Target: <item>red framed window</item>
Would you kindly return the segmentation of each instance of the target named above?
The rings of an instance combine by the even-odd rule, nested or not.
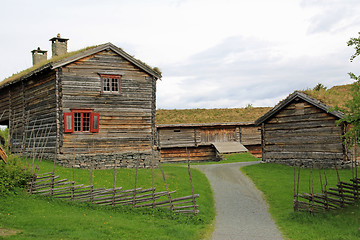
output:
[[[120,93],[121,88],[120,87],[120,83],[121,75],[114,75],[104,74],[100,74],[101,80],[102,93],[116,94]]]
[[[94,113],[93,110],[74,109],[69,112],[64,113],[64,131],[68,133],[75,133],[73,132],[80,133],[82,132],[87,133],[94,133],[99,131],[99,113]]]

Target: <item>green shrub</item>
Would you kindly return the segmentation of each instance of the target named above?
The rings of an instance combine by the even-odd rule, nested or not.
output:
[[[10,192],[16,189],[17,188],[24,188],[26,185],[31,175],[30,171],[24,169],[23,164],[19,158],[15,156],[9,156],[7,160],[7,164],[0,162],[0,194],[5,194]]]
[[[2,129],[0,127],[0,145],[7,154],[9,151],[9,140],[8,142],[9,134],[9,130],[8,128]]]

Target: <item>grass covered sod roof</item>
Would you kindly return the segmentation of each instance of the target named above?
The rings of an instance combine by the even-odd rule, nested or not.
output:
[[[253,122],[261,117],[271,110],[273,107],[248,107],[244,108],[234,108],[212,109],[189,109],[179,110],[175,109],[171,110],[159,109],[156,113],[156,124],[179,124],[202,123],[219,123],[242,122]],[[320,101],[316,104],[320,105],[324,104],[330,107],[338,106],[340,107],[344,107],[344,103],[351,98],[351,84],[345,85],[335,86],[329,89],[322,89],[316,90],[310,89],[299,91],[314,99],[315,102]]]
[[[211,109],[200,109],[168,110],[160,109],[156,111],[156,124],[178,124],[201,123],[216,123],[239,122],[254,122],[258,118],[264,114],[272,108],[268,107],[248,107],[246,108],[233,108]]]
[[[352,99],[351,92],[351,90],[352,84],[346,84],[348,85],[343,85],[335,86],[329,89],[324,89],[324,88],[317,90],[309,89],[301,91],[311,97],[323,102],[323,103],[332,107],[338,106],[342,108],[342,107],[346,107],[344,105],[348,100]]]
[[[105,44],[88,47],[75,51],[67,53],[63,55],[54,57],[46,61],[40,63],[18,73],[14,74],[0,82],[0,89],[29,77],[46,69],[54,69],[60,67],[96,53],[108,49],[110,49],[118,54],[141,69],[158,79],[162,77],[159,68],[153,68],[141,61],[133,57],[121,49],[110,43]]]

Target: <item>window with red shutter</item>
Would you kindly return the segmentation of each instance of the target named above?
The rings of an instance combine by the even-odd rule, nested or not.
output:
[[[94,113],[93,110],[83,109],[72,109],[71,112],[65,113],[64,114],[64,128],[66,133],[86,133],[86,132],[90,133],[99,132],[99,113]]]
[[[74,116],[73,112],[67,112],[65,113],[64,114],[64,132],[70,133],[74,132]]]
[[[99,132],[99,113],[91,113],[90,118],[90,131],[93,132]]]

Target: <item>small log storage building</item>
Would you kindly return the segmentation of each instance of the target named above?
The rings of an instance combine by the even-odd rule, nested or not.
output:
[[[346,147],[343,143],[342,136],[346,128],[344,125],[338,126],[335,121],[343,117],[343,113],[336,111],[328,112],[330,107],[315,99],[301,92],[296,91],[282,101],[266,114],[255,121],[256,125],[261,126],[262,134],[262,160],[266,162],[272,162],[293,165],[295,161],[309,167],[313,164],[320,164],[325,167],[333,167],[335,163],[339,166],[349,160]]]
[[[160,151],[162,161],[169,162],[186,161],[188,158],[188,154],[186,150],[188,150],[191,160],[196,161],[211,161],[220,159],[214,145],[215,143],[238,142],[245,146],[250,152],[256,156],[261,156],[261,134],[259,128],[253,124],[255,123],[247,122],[245,123],[206,123],[184,124],[161,124],[157,125],[158,147]]]
[[[146,166],[153,157],[153,149],[156,132],[155,128],[156,80],[161,78],[161,74],[128,54],[121,49],[110,43],[88,48],[72,53],[67,53],[67,39],[58,36],[51,39],[53,58],[47,61],[47,52],[39,49],[32,51],[34,66],[26,72],[18,74],[5,80],[0,83],[0,125],[8,125],[11,137],[10,144],[11,152],[31,155],[34,152],[38,153],[44,151],[45,158],[54,159],[62,165],[73,165],[74,154],[84,156],[76,158],[75,166],[87,168],[94,165],[98,168],[106,168],[113,164],[112,160],[117,159],[117,165],[124,167],[134,166],[134,160],[140,159],[142,166]]]

